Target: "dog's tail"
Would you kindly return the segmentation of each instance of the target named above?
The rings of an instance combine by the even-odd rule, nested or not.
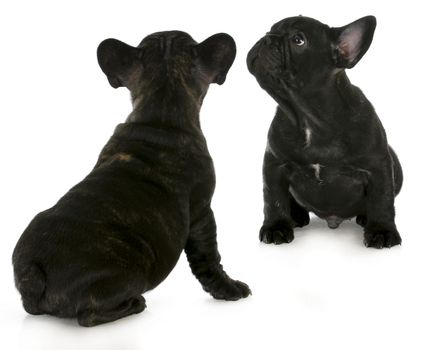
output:
[[[46,281],[45,275],[41,268],[35,264],[32,263],[25,266],[14,266],[15,280],[15,284],[22,297],[22,301],[25,311],[31,314],[37,315],[43,313],[39,305],[45,291]]]

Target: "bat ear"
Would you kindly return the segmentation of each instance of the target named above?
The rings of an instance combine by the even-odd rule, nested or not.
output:
[[[195,46],[195,51],[199,61],[199,68],[210,84],[211,83],[216,83],[220,85],[224,83],[227,74],[234,61],[236,54],[236,45],[234,40],[230,35],[223,33],[219,33],[208,38]]]
[[[139,48],[133,47],[115,39],[106,39],[98,45],[97,54],[98,62],[102,70],[106,75],[110,84],[114,88],[124,86],[130,89],[131,82],[140,77],[139,76],[141,65],[141,52]]]
[[[376,18],[373,16],[366,16],[345,26],[338,28],[331,28],[334,46],[334,57],[338,68],[351,68],[355,66],[357,62],[361,59],[368,49],[371,44],[376,26]]]

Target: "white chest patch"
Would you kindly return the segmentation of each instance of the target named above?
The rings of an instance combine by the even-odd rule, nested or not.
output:
[[[308,128],[306,128],[305,131],[305,147],[308,147],[310,145],[311,139],[311,130]]]
[[[311,166],[314,170],[315,172],[315,176],[318,181],[321,181],[320,175],[321,167],[323,166],[318,163],[315,164],[311,164]]]

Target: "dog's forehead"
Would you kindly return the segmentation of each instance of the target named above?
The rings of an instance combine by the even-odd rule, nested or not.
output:
[[[312,18],[301,16],[291,17],[282,20],[274,24],[271,28],[271,32],[286,32],[290,30],[298,30],[306,32],[309,32],[326,28],[328,28],[328,26]]]
[[[185,45],[191,45],[196,43],[193,39],[188,33],[181,31],[174,30],[172,31],[164,31],[153,33],[149,35],[142,40],[138,46],[139,47],[143,46],[148,45],[160,44],[160,42],[171,42],[176,41],[180,44]]]

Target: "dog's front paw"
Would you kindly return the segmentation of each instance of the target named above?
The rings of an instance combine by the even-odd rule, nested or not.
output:
[[[248,285],[240,281],[236,281],[229,278],[217,288],[211,291],[210,292],[212,296],[216,299],[231,301],[235,301],[239,299],[244,298],[252,294],[250,289]]]
[[[396,245],[400,245],[402,241],[400,235],[395,227],[387,227],[372,225],[365,228],[364,237],[364,242],[366,247],[371,247],[379,249],[385,248],[389,248]]]
[[[283,221],[279,221],[273,224],[264,224],[260,230],[259,237],[260,241],[268,244],[272,243],[276,244],[289,243],[294,240],[293,227],[288,223]]]

